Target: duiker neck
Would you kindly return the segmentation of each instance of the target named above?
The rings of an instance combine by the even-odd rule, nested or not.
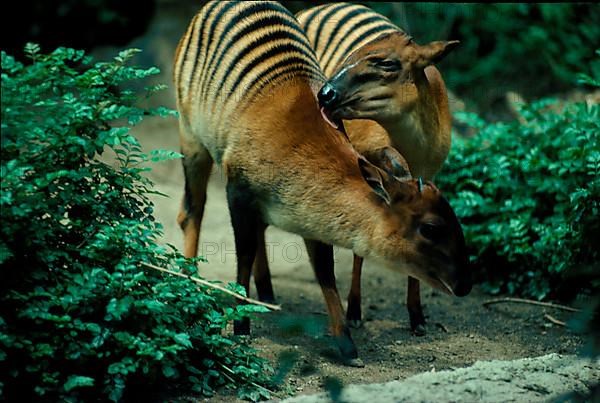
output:
[[[394,147],[404,156],[408,163],[414,177],[420,176],[430,181],[440,168],[448,153],[450,144],[449,129],[444,127],[442,107],[436,88],[429,82],[424,74],[416,80],[418,95],[418,100],[412,109],[397,119],[383,122],[382,126],[389,132]]]

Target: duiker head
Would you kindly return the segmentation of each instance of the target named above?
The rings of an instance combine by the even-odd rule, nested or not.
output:
[[[371,119],[381,122],[394,119],[414,108],[419,98],[419,84],[426,82],[424,68],[442,60],[459,42],[455,41],[436,41],[422,46],[417,44],[407,35],[401,32],[382,35],[382,36],[352,53],[344,62],[337,71],[324,85],[318,93],[319,102],[326,117],[333,122],[338,122],[342,119]]]
[[[373,240],[387,246],[383,248],[375,247],[378,251],[384,251],[384,256],[379,256],[391,269],[401,270],[433,287],[457,296],[467,295],[472,288],[471,275],[463,232],[459,221],[447,200],[433,183],[419,179],[405,178],[401,179],[376,167],[365,160],[359,160],[359,166],[364,177],[376,195],[389,209],[389,215],[378,232],[381,238]]]

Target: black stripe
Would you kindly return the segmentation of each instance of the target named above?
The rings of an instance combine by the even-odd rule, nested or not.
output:
[[[286,75],[293,73],[293,77],[305,77],[314,80],[323,80],[323,77],[321,73],[304,65],[290,65],[288,68],[278,71],[270,76],[262,75],[261,78],[265,80],[259,85],[257,86],[258,79],[252,83],[252,92],[244,97],[244,105],[240,108],[242,113],[248,106],[252,104],[253,99],[268,85],[274,85],[278,79],[282,78]]]
[[[346,25],[349,20],[365,12],[365,9],[354,9],[348,13],[342,18],[338,21],[336,27],[332,32],[329,40],[325,45],[325,47],[322,53],[322,57],[324,57],[332,46],[338,47],[341,42],[333,43],[333,40],[338,33],[340,29]],[[320,58],[321,65],[324,65],[325,62],[326,61]],[[329,59],[331,59],[336,52],[333,52]]]
[[[343,49],[340,49],[335,53],[344,55],[347,57],[357,45],[371,35],[380,32],[390,29],[389,25],[386,26],[380,25],[372,28],[364,32],[357,38],[347,46]],[[372,17],[359,23],[352,27],[352,29],[359,25],[363,25],[367,23],[377,21],[381,19],[377,17]],[[330,59],[327,66],[323,66],[323,69],[326,70],[331,61]]]
[[[198,15],[197,13],[191,21],[192,27],[185,49],[181,54],[180,52],[179,58],[182,59],[180,67],[178,71],[178,82],[176,83],[177,91],[178,101],[181,102],[181,95],[182,89],[181,84],[182,78],[182,74],[188,54],[189,50],[195,30]]]
[[[308,54],[302,49],[297,46],[297,43],[284,43],[286,42],[276,44],[269,50],[261,54],[250,62],[246,64],[242,70],[238,75],[233,85],[229,88],[228,95],[229,96],[235,91],[242,80],[247,75],[257,66],[263,62],[275,56],[287,53],[298,53],[307,56],[310,60],[310,54]],[[281,33],[281,31],[277,31],[262,38],[260,42],[266,42],[264,43],[272,42],[271,36],[276,36],[276,34]],[[217,91],[220,92],[224,84],[225,80],[222,80]],[[241,52],[235,58],[243,56]],[[246,48],[244,53],[247,53],[250,49]],[[305,65],[308,62],[304,61]],[[229,68],[231,68],[230,64]]]
[[[212,21],[209,30],[208,35],[207,44],[210,45],[217,24],[227,10],[228,10],[239,3],[231,1],[224,8],[219,11]],[[209,7],[205,15],[205,22],[210,17],[212,13],[219,3],[219,1],[214,1]],[[199,59],[198,56],[196,62],[194,65],[191,74],[189,78],[188,87],[190,87],[197,68],[197,60]],[[199,52],[202,42],[202,38],[199,38],[198,44]],[[206,65],[206,60],[203,60],[203,65],[202,70]],[[206,52],[207,52],[207,49],[201,49]],[[202,33],[200,31],[199,35]]]
[[[358,83],[363,84],[367,82],[370,82],[380,80],[382,77],[382,75],[378,73],[360,73],[358,74],[352,75],[352,80],[350,80],[354,83]]]
[[[210,67],[208,60],[209,54],[209,49],[214,40],[213,36],[215,33],[216,27],[221,19],[222,19],[223,15],[235,5],[238,3],[235,2],[228,2],[213,18],[207,34],[206,48],[204,49],[205,57],[202,65],[201,72],[202,77],[206,69]],[[215,1],[214,3],[207,12],[205,18],[207,20],[210,18],[220,1]],[[203,42],[198,42],[201,44]]]
[[[206,74],[214,75],[215,73],[221,66],[223,59],[232,46],[237,43],[247,35],[262,27],[281,25],[288,27],[298,32],[299,35],[294,38],[302,42],[304,33],[298,25],[290,21],[282,19],[280,15],[270,15],[265,18],[256,20],[240,31],[225,44],[221,45],[219,48],[218,57],[213,65],[214,56],[216,52],[213,53],[209,62],[211,67],[209,72]],[[235,20],[229,23],[225,31],[232,29],[234,25],[239,22]],[[309,44],[306,44],[307,49],[311,49]]]
[[[263,71],[252,81],[248,87],[252,92],[259,93],[269,82],[269,81],[274,79],[280,74],[276,74],[273,78],[268,76],[281,67],[288,66],[288,68],[281,71],[284,72],[302,71],[314,73],[314,79],[325,79],[320,71],[320,70],[315,67],[306,64],[306,60],[297,56],[290,56],[290,57],[271,65]],[[265,80],[262,84],[255,89],[255,87],[261,80]]]
[[[308,11],[313,13],[309,15],[306,20],[302,25],[302,27],[307,34],[310,25],[314,19],[322,10],[326,6],[318,6],[320,7],[316,7],[311,10]]]
[[[322,17],[316,32],[314,49],[317,51],[319,50],[319,44],[321,40],[321,33],[326,23],[330,18],[334,14],[339,10],[348,6],[343,3],[334,6],[329,9]]]
[[[268,43],[272,43],[276,40],[288,40],[293,42],[288,44],[288,46],[294,45],[295,50],[311,59],[312,54],[296,46],[298,43],[302,43],[302,37],[299,36],[287,31],[274,31],[261,37],[257,41],[249,43],[246,47],[236,54],[234,58],[224,70],[226,75],[233,70],[234,67],[239,64],[243,57],[258,47]],[[283,53],[275,47],[259,56],[250,63],[246,65],[240,74],[237,78],[236,83],[239,83],[249,71],[249,66],[253,66],[267,59],[267,55],[274,56],[276,52]],[[226,80],[222,80],[219,84],[217,91],[218,93],[222,90]],[[235,90],[235,85],[230,91]]]
[[[206,77],[206,76],[210,77],[214,75],[216,71],[220,66],[220,62],[215,64],[214,61],[217,53],[223,55],[228,51],[232,43],[231,41],[224,45],[223,42],[225,37],[235,25],[239,24],[240,20],[249,17],[254,13],[262,11],[268,11],[273,10],[262,3],[253,3],[249,5],[246,3],[248,7],[241,11],[237,10],[238,11],[227,23],[216,41],[217,45],[214,52],[211,53],[206,66],[207,68],[205,72],[203,68],[203,76]],[[240,5],[245,3],[243,2],[237,2]],[[222,17],[219,14],[218,18]],[[208,42],[209,46],[210,42]]]

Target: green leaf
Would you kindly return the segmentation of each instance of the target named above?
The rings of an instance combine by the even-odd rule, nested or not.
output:
[[[179,344],[186,347],[191,348],[193,347],[188,334],[184,333],[178,333],[173,336],[174,340]]]
[[[112,298],[109,303],[106,309],[107,314],[109,314],[109,321],[111,316],[115,319],[120,320],[122,316],[128,312],[131,307],[134,300],[132,296],[126,296],[121,299]]]
[[[162,371],[164,376],[168,378],[175,378],[179,376],[179,374],[177,370],[174,367],[170,366],[163,366]]]
[[[94,379],[90,377],[73,375],[68,378],[63,387],[66,392],[70,392],[72,390],[77,388],[88,387],[94,386]]]
[[[154,162],[158,162],[170,160],[175,159],[179,159],[183,157],[184,156],[180,153],[168,150],[152,150],[150,153],[151,161]]]

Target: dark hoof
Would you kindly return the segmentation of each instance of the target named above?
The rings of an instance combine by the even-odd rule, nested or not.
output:
[[[366,365],[364,363],[360,358],[346,358],[344,359],[343,360],[343,364],[347,366],[353,367],[362,368]]]
[[[413,333],[417,336],[424,336],[426,333],[426,328],[425,326],[426,322],[425,318],[421,309],[417,310],[419,311],[413,312],[409,311],[409,316],[411,329]]]
[[[351,337],[349,329],[345,327],[341,335],[334,338],[341,354],[342,360],[346,366],[351,364],[349,363],[357,363],[361,362],[358,357],[358,353],[355,345]]]
[[[360,328],[362,325],[362,314],[361,307],[360,303],[351,300],[348,302],[348,306],[346,314],[346,320],[349,326],[353,328]]]
[[[249,335],[250,333],[250,321],[247,317],[243,319],[234,321],[234,335]]]
[[[347,322],[349,327],[356,329],[358,329],[362,327],[363,325],[363,321],[359,319],[357,320],[348,320]]]
[[[426,335],[426,330],[424,325],[420,324],[419,324],[412,329],[414,335],[418,336],[422,336]]]
[[[270,303],[275,303],[274,291],[270,280],[266,284],[262,281],[257,281],[256,286],[258,298],[261,302]]]

